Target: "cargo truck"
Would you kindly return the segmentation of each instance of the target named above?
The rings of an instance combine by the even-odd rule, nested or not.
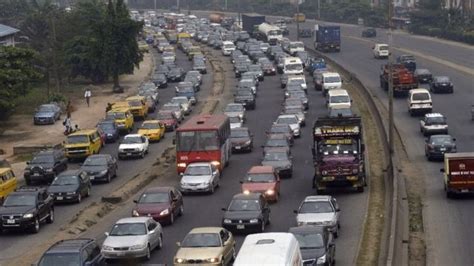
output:
[[[327,52],[340,52],[341,41],[340,32],[340,26],[327,26],[315,24],[315,34],[314,45],[315,49],[320,51]]]
[[[394,96],[398,96],[407,95],[410,90],[413,89],[418,88],[418,82],[416,78],[412,72],[406,68],[406,66],[402,64],[392,64],[392,70],[393,88]],[[389,86],[389,66],[390,65],[386,64],[381,66],[380,85],[384,90],[388,90]]]
[[[359,192],[363,192],[366,184],[365,159],[364,153],[365,147],[363,139],[361,118],[357,116],[347,117],[337,116],[339,117],[321,117],[316,120],[313,127],[313,145],[312,149],[315,172],[313,180],[313,188],[316,188],[318,194],[323,194],[328,187],[350,187],[354,188]]]
[[[277,26],[266,23],[261,23],[263,24],[258,25],[258,32],[259,32],[262,39],[272,45],[276,45],[277,43],[278,42],[282,40],[283,36],[281,29]]]
[[[250,34],[252,34],[257,26],[265,22],[265,16],[253,14],[242,14],[242,29]]]
[[[209,21],[212,23],[221,23],[223,21],[224,15],[223,13],[211,13],[209,16]]]
[[[461,194],[470,194],[474,193],[474,152],[466,152],[462,153],[446,153],[444,157],[444,166],[441,170],[444,176],[444,187],[447,197],[450,198],[456,195]]]

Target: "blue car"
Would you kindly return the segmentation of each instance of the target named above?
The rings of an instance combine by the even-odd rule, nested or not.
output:
[[[311,58],[306,64],[306,69],[309,73],[313,73],[316,70],[322,69],[326,69],[326,63],[324,59],[322,58]]]
[[[178,96],[186,96],[193,106],[194,105],[197,103],[197,96],[194,86],[191,82],[181,82],[176,86],[175,95]]]
[[[112,143],[116,142],[119,138],[119,130],[114,121],[112,120],[103,120],[97,124],[97,128],[100,128],[105,134],[107,143]]]
[[[61,113],[61,108],[55,103],[52,103],[48,104],[44,104],[39,106],[36,110],[34,116],[34,125],[50,124],[54,124],[55,122],[56,121],[60,119]]]

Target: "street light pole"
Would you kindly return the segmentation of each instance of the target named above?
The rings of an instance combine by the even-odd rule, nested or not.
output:
[[[154,10],[158,9],[157,8],[157,0],[154,0]]]
[[[321,10],[320,4],[320,0],[317,0],[317,17],[319,21],[321,18],[320,12]]]
[[[388,90],[389,94],[389,126],[388,130],[389,138],[389,145],[390,155],[393,156],[394,150],[394,124],[393,101],[394,94],[393,87],[393,56],[391,51],[393,46],[393,36],[392,34],[393,22],[392,18],[393,14],[393,0],[389,0],[389,27],[388,31],[389,53],[389,58],[388,62],[389,66],[388,84],[389,86]],[[392,160],[389,160],[390,164],[390,170],[393,170]]]
[[[297,27],[297,38],[298,42],[300,40],[299,25],[299,10],[300,0],[297,0],[297,4],[296,2],[297,5],[296,16],[295,15]]]

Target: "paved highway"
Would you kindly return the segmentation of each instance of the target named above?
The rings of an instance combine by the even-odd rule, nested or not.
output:
[[[259,87],[256,110],[248,111],[246,125],[254,134],[254,152],[247,154],[232,154],[229,167],[224,170],[220,188],[212,195],[184,195],[185,215],[177,219],[173,225],[164,227],[164,246],[162,250],[153,253],[150,263],[155,264],[171,264],[177,249],[176,242],[182,240],[187,232],[197,226],[220,226],[222,214],[221,208],[226,207],[233,195],[240,192],[240,180],[251,166],[260,164],[262,156],[262,149],[266,136],[265,131],[269,129],[272,123],[279,115],[284,97],[284,92],[280,87],[280,76],[265,76],[265,80]],[[310,85],[308,95],[310,102],[310,108],[307,114],[307,126],[303,128],[301,138],[296,140],[292,150],[294,161],[294,174],[292,179],[282,179],[282,189],[280,201],[271,205],[271,225],[267,226],[266,231],[281,231],[286,232],[291,227],[296,225],[294,210],[305,197],[316,193],[311,187],[311,183],[314,172],[310,147],[312,146],[311,127],[316,117],[326,113],[325,101],[320,92],[316,92]],[[361,234],[363,221],[366,212],[367,192],[361,193],[340,190],[331,192],[337,199],[341,208],[341,229],[340,236],[336,241],[336,260],[339,265],[349,265],[354,264],[358,245]],[[98,238],[101,242],[104,238],[103,233],[109,230],[115,221],[119,218],[129,216],[134,204],[129,200],[121,209],[113,212],[99,225],[93,227],[84,236]],[[226,90],[233,89],[237,81],[233,76],[229,58],[225,58],[221,63],[226,71]],[[159,179],[148,186],[177,185],[180,177],[176,176],[171,179]],[[237,235],[237,251],[246,235]],[[311,77],[307,77],[308,82],[312,82]]]
[[[443,189],[442,176],[438,170],[443,167],[441,162],[428,162],[424,156],[424,138],[419,132],[419,118],[410,117],[407,112],[408,106],[405,98],[395,99],[394,105],[396,126],[400,133],[413,168],[420,174],[425,186],[425,194],[423,202],[423,214],[427,248],[427,265],[474,265],[474,229],[472,225],[474,221],[474,197],[467,197],[451,200],[446,199]],[[457,139],[458,152],[472,151],[474,140],[472,133],[473,124],[470,111],[474,100],[473,90],[474,86],[474,47],[446,41],[401,33],[397,33],[393,36],[395,47],[405,50],[394,50],[395,57],[402,53],[412,53],[416,55],[418,68],[427,68],[435,75],[448,75],[452,80],[455,87],[455,94],[433,94],[434,110],[447,116],[450,134]],[[343,25],[342,30],[342,49],[340,53],[326,54],[332,59],[355,74],[388,109],[388,100],[387,93],[379,87],[379,76],[380,66],[387,60],[375,60],[372,55],[370,40],[360,38],[361,27]],[[383,30],[378,30],[378,36],[375,40],[388,44],[387,36]],[[302,39],[306,45],[313,47],[311,39]],[[314,23],[306,22],[302,27],[313,27]],[[295,24],[292,24],[290,32],[295,33]],[[413,175],[406,178],[418,178]]]
[[[0,265],[3,265],[3,261],[16,258],[30,249],[33,243],[40,243],[46,239],[50,239],[60,228],[65,226],[78,212],[92,203],[100,201],[102,196],[107,195],[113,192],[125,184],[141,171],[151,166],[161,155],[166,148],[171,144],[174,133],[167,133],[166,138],[158,143],[151,144],[149,152],[144,159],[140,159],[122,160],[118,161],[118,177],[112,180],[111,184],[93,184],[91,197],[83,199],[82,203],[78,204],[63,204],[55,206],[55,220],[53,224],[43,224],[39,233],[35,234],[12,232],[0,235]],[[203,75],[203,84],[198,96],[202,99],[208,96],[211,89],[213,78],[212,70],[209,74]],[[170,100],[175,94],[174,89],[175,83],[170,83],[168,88],[159,90],[159,97],[160,101],[157,110],[162,105]],[[191,69],[191,64],[183,54],[178,51],[177,64],[182,67],[187,71]],[[116,156],[119,143],[107,144],[101,151],[101,153],[108,153]],[[76,163],[68,166],[71,169],[78,168],[80,164]],[[135,122],[135,130],[137,130],[142,121]],[[195,107],[195,109],[201,108],[202,102]],[[149,114],[149,117],[154,117],[154,114]],[[151,50],[156,54],[155,49]],[[210,66],[207,67],[210,71]]]

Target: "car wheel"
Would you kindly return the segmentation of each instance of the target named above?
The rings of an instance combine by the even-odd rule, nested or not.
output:
[[[25,178],[25,181],[26,185],[30,186],[32,183],[30,179]]]
[[[142,151],[141,155],[139,156],[143,159],[145,156],[146,151]]]
[[[82,195],[79,193],[77,199],[77,203],[81,203],[82,199]]]
[[[107,173],[107,175],[106,182],[109,183],[111,182],[111,178],[110,173]]]
[[[210,192],[212,195],[215,191],[215,185],[214,184],[210,184]]]
[[[182,216],[184,213],[184,206],[183,203],[180,207],[179,211],[178,216]]]
[[[91,186],[88,186],[87,190],[86,191],[86,197],[90,197],[91,191]]]
[[[51,208],[49,212],[48,217],[46,221],[48,224],[52,224],[54,221],[54,209]]]
[[[236,258],[236,254],[235,245],[234,246],[232,249],[232,253],[231,262],[234,262]]]
[[[336,230],[333,234],[334,238],[338,238],[338,231],[336,228]]]
[[[147,251],[144,259],[147,261],[149,261],[151,257],[151,253],[150,246],[148,246],[147,249]]]
[[[36,216],[34,223],[34,224],[31,229],[32,233],[36,233],[35,234],[39,232],[40,228],[40,223],[38,218]]]
[[[260,231],[263,233],[265,230],[265,223],[263,220],[261,223],[261,227]]]
[[[171,210],[169,223],[170,225],[174,224],[174,214]]]

